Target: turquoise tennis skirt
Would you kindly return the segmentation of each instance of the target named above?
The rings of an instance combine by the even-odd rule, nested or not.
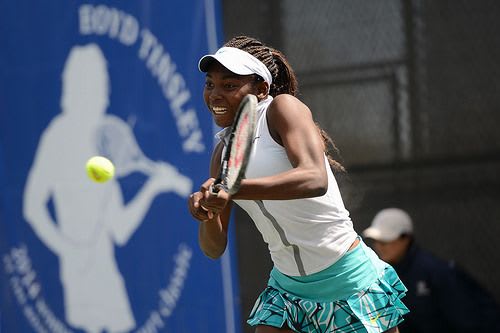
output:
[[[358,246],[348,252],[338,261],[323,271],[302,277],[293,277],[285,275],[273,268],[267,287],[259,296],[247,321],[251,326],[262,325],[272,326],[280,328],[287,326],[295,332],[304,333],[332,333],[363,332],[374,333],[384,332],[396,326],[403,321],[403,316],[409,311],[401,300],[404,296],[407,290],[392,267],[379,259],[377,255],[361,241]]]

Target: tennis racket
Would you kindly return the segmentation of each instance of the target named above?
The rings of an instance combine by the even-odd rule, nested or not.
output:
[[[98,129],[96,135],[96,144],[99,154],[108,158],[116,165],[116,177],[122,177],[134,172],[141,172],[147,175],[153,174],[155,163],[146,157],[140,148],[129,125],[121,119],[115,116],[109,114]]]
[[[220,173],[211,188],[212,193],[216,193],[221,189],[232,195],[236,193],[239,189],[241,184],[241,180],[244,178],[254,139],[254,135],[257,118],[257,99],[255,95],[248,94],[244,97],[239,106],[234,120],[232,126],[227,146],[222,161]]]

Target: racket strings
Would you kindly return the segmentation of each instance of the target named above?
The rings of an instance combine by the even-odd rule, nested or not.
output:
[[[230,156],[228,160],[227,170],[228,170],[225,182],[228,189],[231,188],[241,180],[244,175],[241,171],[246,165],[249,153],[249,148],[252,144],[254,131],[254,119],[252,112],[246,112],[243,110],[235,125],[237,129],[234,133],[233,142],[231,146]]]
[[[97,142],[96,144],[99,154],[108,158],[116,165],[116,172],[117,176],[124,176],[129,174],[134,171],[149,171],[150,167],[151,161],[145,157],[139,146],[131,129],[127,124],[120,120],[109,119],[97,130]]]

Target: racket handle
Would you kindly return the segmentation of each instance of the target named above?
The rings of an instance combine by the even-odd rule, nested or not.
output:
[[[217,181],[210,185],[209,190],[211,194],[216,195],[220,190],[224,190],[224,191],[228,192],[228,190],[222,181]]]
[[[209,192],[213,195],[217,195],[217,193],[218,193],[220,189],[217,185],[215,181],[214,183],[210,185],[209,190]]]
[[[209,189],[211,194],[215,194],[215,195],[219,192],[221,188],[225,189],[223,182],[224,177],[227,175],[228,169],[228,161],[223,159],[221,167],[221,171],[218,178],[211,184]]]

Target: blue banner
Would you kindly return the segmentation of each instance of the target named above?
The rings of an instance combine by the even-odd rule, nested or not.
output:
[[[139,332],[239,332],[235,266],[229,251],[221,260],[213,261],[202,255],[197,243],[197,223],[188,214],[186,197],[207,177],[213,137],[212,120],[202,101],[203,77],[196,68],[200,56],[217,48],[220,32],[219,4],[217,0],[135,1],[0,1],[0,283],[1,287],[0,332]],[[105,183],[93,183],[86,175],[85,162],[94,155],[104,155],[115,163],[116,177]]]

